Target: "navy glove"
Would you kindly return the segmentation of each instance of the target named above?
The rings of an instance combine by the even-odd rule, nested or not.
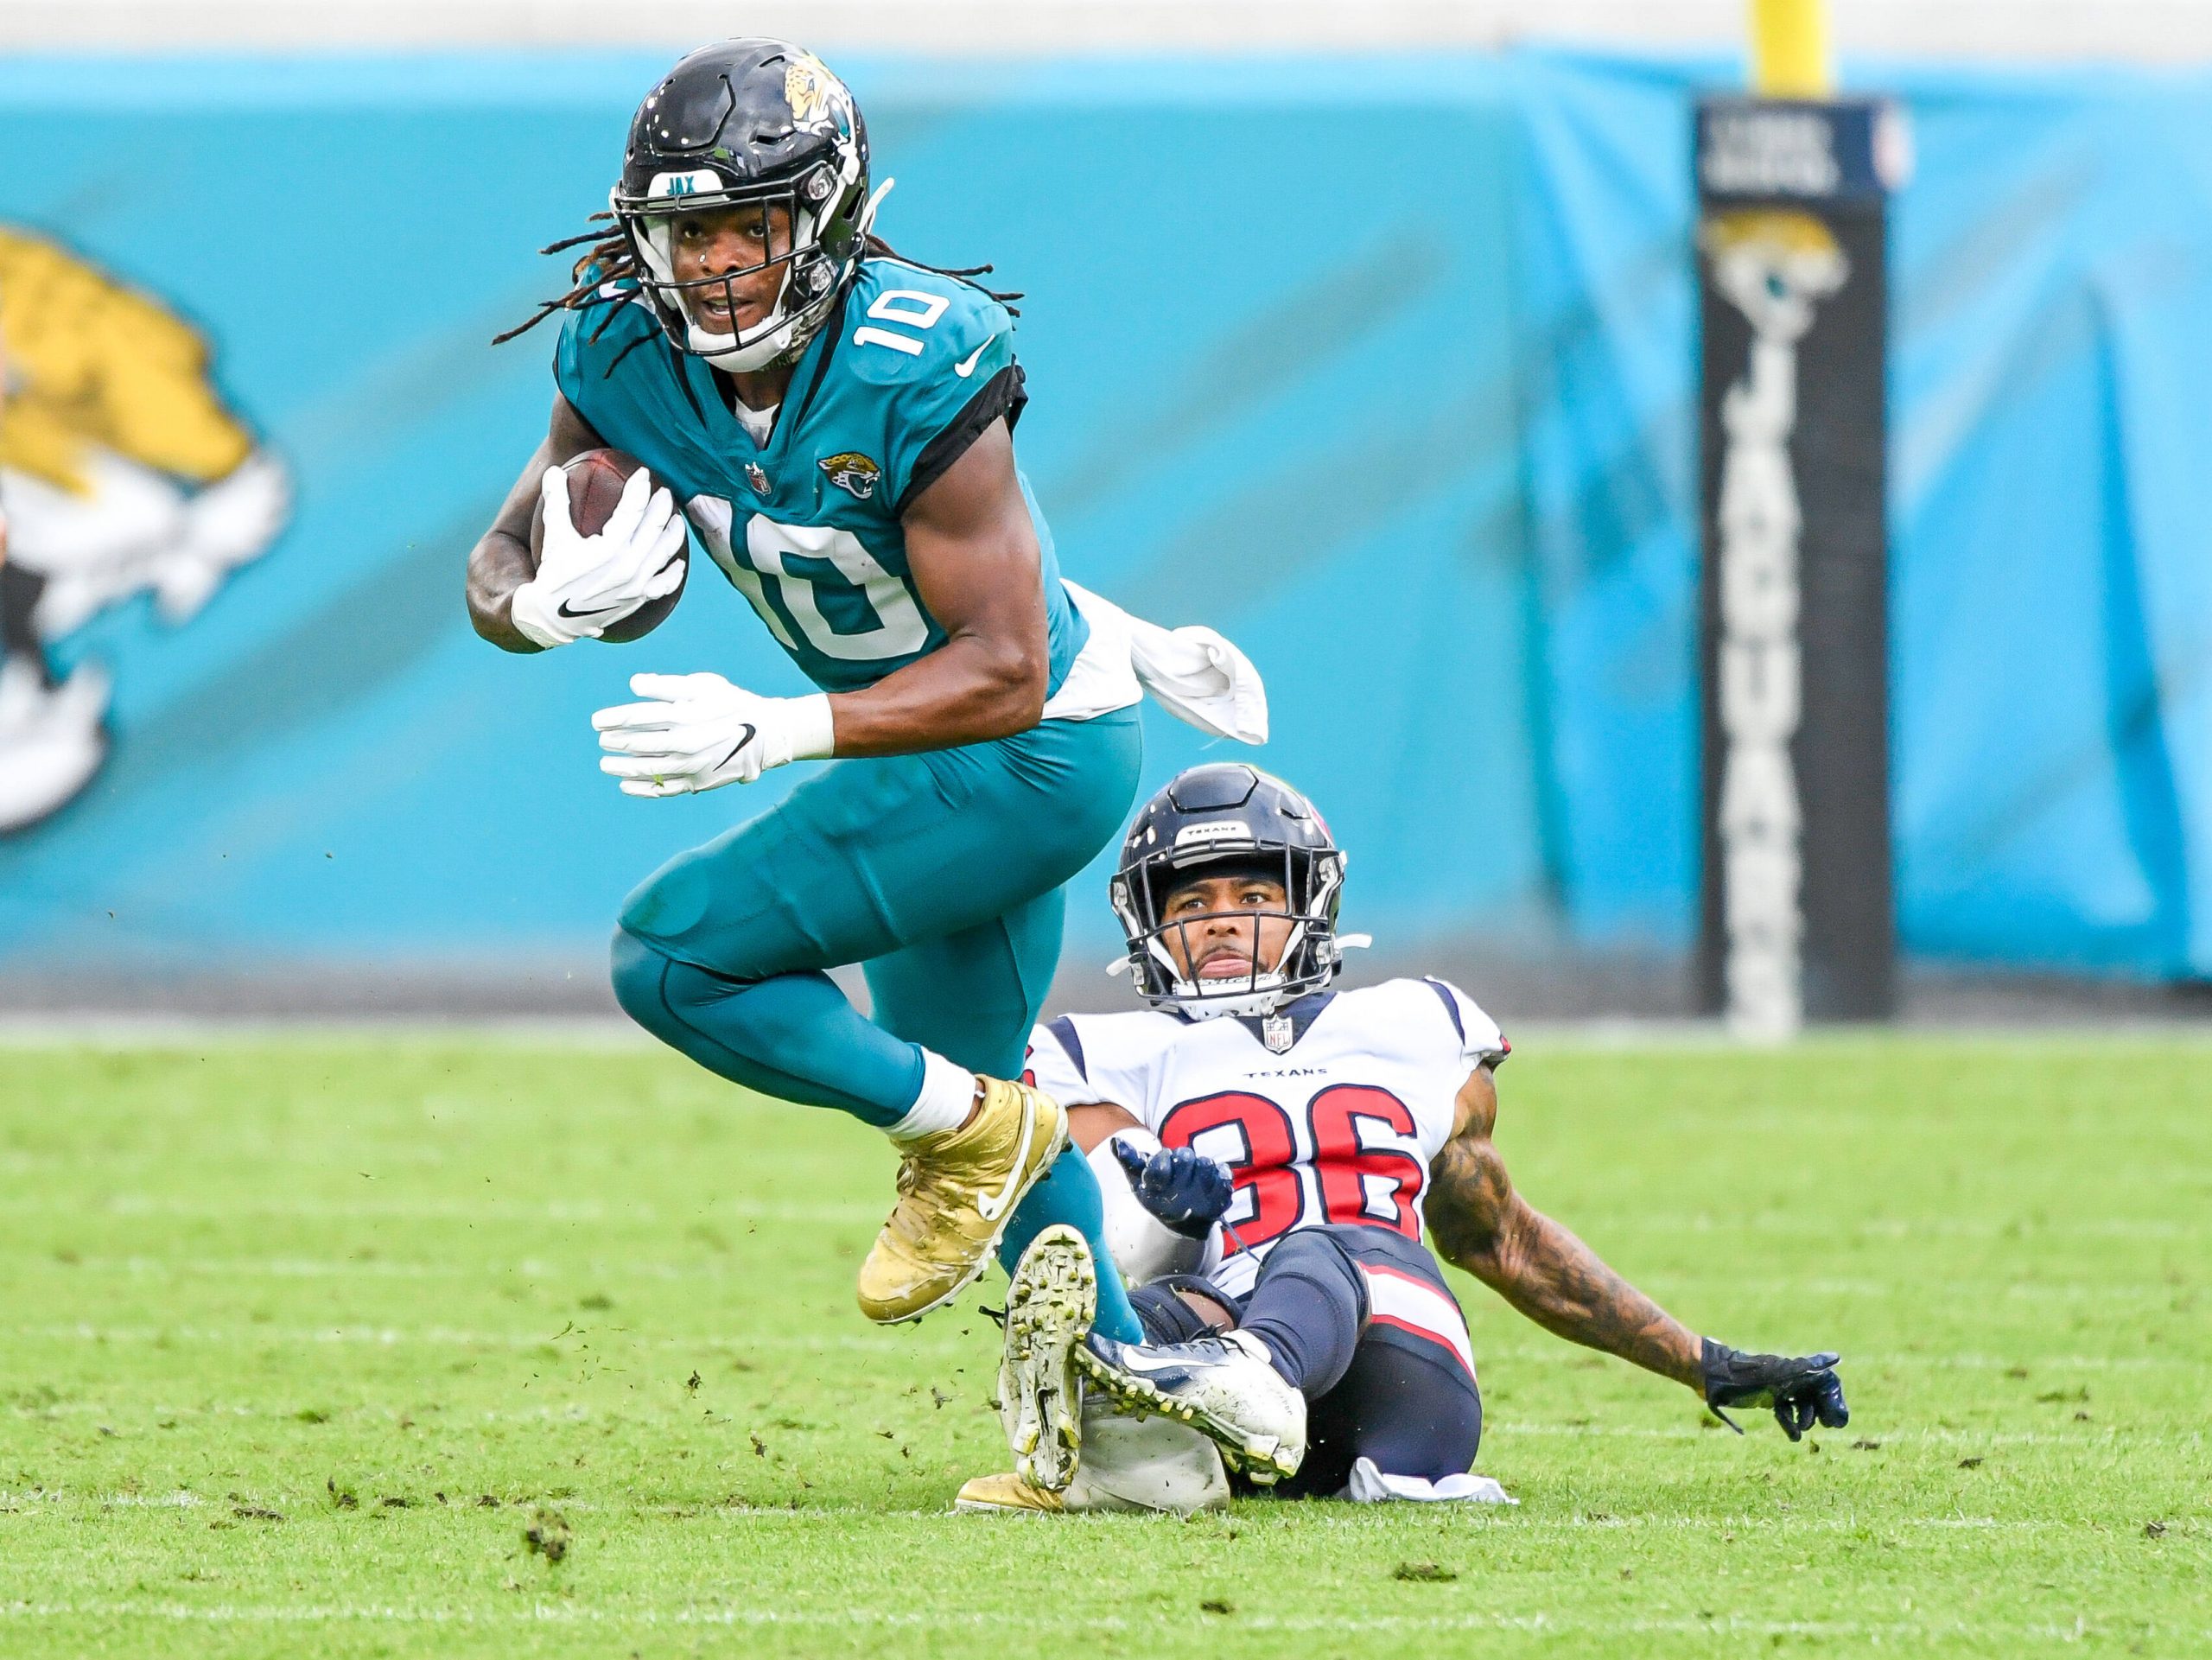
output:
[[[1785,1434],[1794,1443],[1815,1425],[1840,1429],[1850,1421],[1842,1385],[1834,1368],[1841,1357],[1831,1352],[1798,1358],[1741,1352],[1707,1338],[1701,1349],[1705,1400],[1722,1421],[1741,1434],[1741,1429],[1720,1409],[1732,1406],[1770,1407]]]
[[[1187,1237],[1202,1240],[1229,1208],[1235,1196],[1232,1180],[1224,1165],[1188,1148],[1160,1150],[1147,1155],[1116,1139],[1112,1149],[1141,1205],[1168,1229]]]

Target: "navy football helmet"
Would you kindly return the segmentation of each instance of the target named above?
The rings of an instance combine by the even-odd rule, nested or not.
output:
[[[681,60],[635,112],[620,179],[609,203],[634,258],[641,289],[672,344],[727,371],[750,372],[798,353],[817,331],[860,267],[880,191],[870,195],[866,126],[849,90],[821,60],[793,43],[771,39],[737,39],[702,48]],[[677,213],[779,204],[788,211],[791,244],[747,270],[683,283],[676,279],[670,232]],[[780,262],[785,265],[782,289],[767,318],[752,328],[725,334],[700,328],[683,303],[686,290],[721,285],[735,305],[729,281]]]
[[[1140,811],[1125,840],[1109,897],[1128,942],[1128,963],[1141,995],[1154,1006],[1170,1006],[1193,1018],[1268,1014],[1325,984],[1341,967],[1341,945],[1335,931],[1347,857],[1308,798],[1281,780],[1243,763],[1217,763],[1188,769],[1177,776]],[[1250,972],[1218,981],[1186,978],[1166,944],[1166,938],[1218,914],[1162,920],[1169,894],[1193,876],[1249,872],[1281,883],[1287,896],[1287,912],[1237,911],[1230,914],[1252,923],[1254,946]],[[1257,950],[1260,919],[1287,916],[1292,926],[1278,961],[1264,965]]]

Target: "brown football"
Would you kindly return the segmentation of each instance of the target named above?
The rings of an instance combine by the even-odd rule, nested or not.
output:
[[[565,463],[571,522],[579,533],[588,537],[601,531],[619,503],[627,480],[643,465],[637,458],[614,448],[602,448],[585,450]],[[688,579],[688,549],[677,557],[684,562],[685,582],[664,597],[652,601],[602,631],[601,639],[620,644],[641,638],[664,621],[678,603]],[[542,555],[543,529],[542,508],[532,509],[530,550],[533,572]]]

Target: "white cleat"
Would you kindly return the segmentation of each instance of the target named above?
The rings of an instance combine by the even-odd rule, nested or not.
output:
[[[973,1479],[963,1485],[954,1510],[972,1514],[1058,1515],[1103,1512],[1152,1512],[1180,1515],[1226,1508],[1230,1494],[1220,1453],[1211,1441],[1192,1428],[1160,1415],[1140,1420],[1120,1413],[1094,1395],[1085,1401],[1081,1416],[1082,1451],[1080,1464],[1065,1490],[1057,1491],[1012,1473]]]
[[[1024,1253],[1009,1290],[1006,1346],[1001,1381],[1001,1421],[1024,1476],[1049,1489],[1064,1488],[1073,1475],[1082,1444],[1073,1375],[1079,1371],[1093,1390],[1131,1415],[1160,1415],[1191,1427],[1216,1442],[1228,1465],[1263,1486],[1296,1472],[1306,1451],[1306,1402],[1274,1370],[1263,1343],[1240,1332],[1173,1345],[1124,1344],[1095,1332],[1096,1271],[1089,1246],[1077,1229],[1057,1224],[1040,1232]]]
[[[1083,1445],[1080,1466],[1063,1497],[1069,1510],[1137,1510],[1182,1514],[1227,1507],[1230,1489],[1220,1451],[1209,1438],[1188,1426],[1160,1415],[1140,1419],[1120,1411],[1111,1401],[1093,1391],[1087,1392],[1081,1419]]]
[[[1233,1331],[1179,1345],[1128,1345],[1092,1332],[1074,1356],[1087,1381],[1130,1413],[1160,1413],[1194,1428],[1214,1441],[1230,1466],[1245,1473],[1255,1485],[1268,1485],[1297,1472],[1306,1452],[1306,1405],[1304,1396],[1275,1371],[1264,1344],[1248,1332]]]

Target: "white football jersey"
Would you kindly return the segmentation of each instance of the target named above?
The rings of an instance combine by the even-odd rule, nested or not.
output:
[[[1227,1166],[1236,1181],[1236,1199],[1215,1237],[1219,1256],[1211,1277],[1233,1295],[1246,1294],[1268,1245],[1293,1229],[1326,1223],[1375,1224],[1419,1241],[1430,1162],[1452,1133],[1458,1092],[1476,1065],[1501,1060],[1510,1050],[1498,1027],[1470,998],[1440,979],[1400,979],[1305,1001],[1285,1037],[1295,1036],[1280,1053],[1262,1041],[1263,1021],[1226,1018],[1199,1021],[1159,1011],[1064,1016],[1033,1030],[1028,1076],[1065,1106],[1106,1103],[1123,1107],[1169,1147],[1189,1146]]]

